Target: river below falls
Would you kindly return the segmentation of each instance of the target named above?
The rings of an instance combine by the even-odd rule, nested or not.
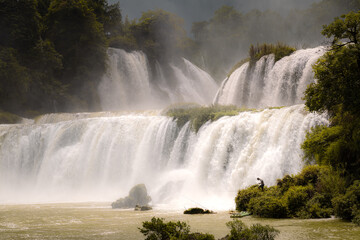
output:
[[[138,239],[144,239],[138,228],[142,226],[142,222],[150,220],[153,216],[163,218],[167,221],[186,221],[191,227],[192,232],[205,232],[213,234],[217,238],[224,237],[229,231],[224,223],[231,221],[230,214],[225,211],[209,215],[186,215],[182,214],[182,210],[171,210],[161,207],[155,207],[153,211],[141,212],[130,210],[115,210],[110,208],[110,203],[55,203],[52,204],[0,205],[0,239],[14,239],[18,240],[23,239],[34,239],[38,240],[45,239],[119,239],[123,240]],[[277,239],[347,239],[351,240],[360,239],[360,228],[351,223],[342,221],[338,219],[313,219],[309,220],[289,219],[265,219],[248,216],[241,219],[247,225],[258,223],[265,225],[267,224],[280,230],[280,234]]]

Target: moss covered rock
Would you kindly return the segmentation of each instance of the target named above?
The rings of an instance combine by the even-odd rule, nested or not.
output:
[[[151,196],[148,196],[146,186],[143,184],[138,184],[131,189],[128,196],[124,198],[121,198],[111,204],[112,208],[135,208],[137,204],[138,205],[143,206],[147,206],[151,200]]]

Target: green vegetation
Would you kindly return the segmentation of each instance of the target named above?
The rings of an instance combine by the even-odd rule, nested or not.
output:
[[[210,214],[215,212],[205,209],[205,210],[201,208],[196,207],[194,208],[190,208],[184,211],[184,214]]]
[[[94,111],[100,110],[100,105],[97,87],[106,69],[107,47],[119,47],[128,50],[142,50],[147,54],[150,64],[167,62],[174,56],[185,56],[190,53],[193,43],[186,35],[183,25],[183,20],[177,16],[162,10],[144,12],[140,19],[130,22],[127,18],[123,22],[119,4],[109,5],[106,0],[29,0],[9,1],[0,1],[0,108],[5,111],[28,117],[27,113],[36,111],[40,114],[51,112]]]
[[[176,15],[166,11],[159,9],[157,10],[144,12],[139,20],[135,20],[130,23],[128,20],[125,20],[122,33],[119,35],[114,36],[110,38],[110,46],[130,50],[141,50],[146,53],[151,65],[155,60],[162,62],[167,61],[174,56],[185,56],[191,52],[192,42],[187,36],[184,27],[184,20]]]
[[[207,107],[195,106],[193,105],[189,106],[184,105],[180,106],[176,106],[169,109],[166,113],[167,116],[172,117],[177,120],[177,124],[180,128],[190,121],[192,129],[196,132],[199,130],[202,125],[209,121],[215,121],[224,116],[233,116],[237,115],[241,112],[247,109],[240,109],[235,106],[228,106],[214,105]]]
[[[250,227],[250,228],[245,225],[242,221],[238,220],[234,220],[230,222],[225,223],[230,230],[230,234],[225,237],[226,240],[236,240],[240,239],[253,240],[273,240],[279,234],[278,230],[268,225],[264,226],[260,224],[255,224]]]
[[[142,228],[139,228],[140,232],[144,235],[146,240],[156,240],[154,239],[163,240],[167,240],[171,239],[175,240],[179,239],[184,240],[213,240],[215,239],[213,235],[200,233],[190,233],[190,227],[187,223],[178,221],[173,223],[172,221],[165,223],[163,218],[157,218],[153,217],[150,221],[146,221],[142,223]]]
[[[163,218],[157,218],[153,217],[151,221],[147,221],[143,222],[142,228],[139,228],[140,232],[144,235],[146,240],[151,240],[155,239],[162,240],[170,240],[168,239],[177,240],[213,240],[215,239],[213,235],[204,233],[190,233],[190,227],[187,223],[178,221],[173,223],[172,221],[165,223]],[[236,240],[240,239],[253,240],[273,240],[279,233],[279,231],[267,225],[265,226],[259,224],[255,224],[249,227],[246,226],[242,221],[238,220],[234,220],[226,223],[227,226],[230,230],[230,234],[221,239],[228,240]]]
[[[266,188],[262,191],[255,185],[241,191],[240,189],[235,199],[237,211],[247,211],[253,214],[261,217],[276,218],[286,218],[290,217],[305,218],[319,218],[330,217],[334,212],[334,208],[331,201],[345,193],[345,183],[338,173],[331,170],[327,167],[313,166],[306,166],[299,175],[292,176],[286,175],[283,179],[279,179],[276,186]]]
[[[266,55],[273,54],[275,55],[275,61],[277,61],[286,56],[288,56],[293,53],[296,49],[287,45],[282,43],[272,44],[267,44],[265,43],[260,45],[258,43],[256,46],[252,45],[250,46],[249,53],[249,58],[244,59],[234,65],[230,71],[227,75],[229,77],[234,71],[245,63],[250,61],[250,66],[252,66],[262,57]]]
[[[321,30],[322,26],[332,21],[335,17],[352,11],[356,11],[360,10],[360,2],[353,0],[322,0],[316,2],[306,9],[295,9],[287,14],[282,14],[272,11],[260,11],[256,9],[245,13],[238,11],[235,7],[224,6],[215,11],[213,17],[206,21],[194,22],[191,31],[194,37],[197,48],[198,56],[203,56],[207,61],[203,64],[202,58],[193,59],[198,65],[207,68],[216,79],[222,79],[228,72],[228,66],[231,66],[238,61],[239,56],[246,57],[250,46],[255,43],[270,43],[275,44],[280,41],[290,45],[305,47],[317,45],[322,42]]]
[[[0,124],[10,124],[19,123],[21,121],[21,117],[17,116],[17,115],[6,112],[0,112]]]
[[[329,38],[333,38],[329,52],[319,59],[314,67],[316,83],[309,85],[305,93],[305,103],[310,111],[319,112],[327,112],[330,117],[330,125],[317,127],[307,134],[306,139],[302,145],[304,152],[304,157],[307,162],[314,162],[321,165],[328,166],[340,173],[347,188],[332,198],[332,206],[336,215],[344,219],[349,220],[359,224],[360,214],[359,215],[360,203],[360,187],[359,183],[360,173],[360,93],[360,12],[357,13],[352,12],[335,19],[331,24],[324,26],[322,33]],[[333,192],[331,188],[327,188],[330,196]]]
[[[337,216],[347,220],[351,220],[356,224],[360,226],[360,181],[358,180],[357,180],[347,189],[345,194],[342,194],[333,199],[332,202],[334,206],[334,210]]]
[[[17,1],[0,1],[0,107],[5,111],[27,116],[28,112],[36,111],[41,113],[71,110],[94,110],[99,109],[97,99],[97,84],[105,68],[106,53],[107,45],[104,29],[111,32],[115,22],[121,20],[121,15],[117,5],[110,5],[104,0],[21,0]]]
[[[314,161],[319,164],[328,165],[337,170],[342,172],[349,185],[355,180],[360,179],[360,99],[360,31],[358,26],[360,25],[360,12],[357,13],[351,12],[339,18],[336,18],[334,22],[324,27],[323,34],[329,37],[333,37],[332,43],[330,51],[321,58],[314,67],[315,75],[317,82],[310,85],[305,92],[305,103],[310,111],[321,112],[327,112],[330,116],[330,125],[315,128],[307,135],[306,140],[302,146],[304,150],[307,161]]]
[[[275,55],[275,61],[277,61],[286,56],[288,56],[295,51],[296,51],[296,49],[285,44],[281,43],[277,43],[276,45],[272,44],[265,44],[267,43],[259,45],[259,44],[255,46],[251,45],[249,50],[250,62],[252,64],[256,63],[260,58],[266,55],[273,54]]]
[[[0,108],[4,111],[14,113],[21,116],[30,117],[27,113],[37,111],[39,114],[53,112],[90,111],[100,110],[100,106],[97,86],[106,68],[106,51],[109,46],[130,50],[143,50],[147,55],[152,68],[155,62],[166,63],[183,55],[212,73],[217,78],[222,78],[226,73],[226,67],[234,63],[238,57],[246,55],[247,47],[254,42],[277,43],[280,35],[283,42],[290,43],[294,36],[311,42],[320,38],[317,34],[321,25],[326,23],[337,14],[359,9],[359,2],[351,0],[323,0],[306,10],[294,11],[288,17],[269,11],[263,12],[254,10],[244,14],[229,6],[220,7],[208,21],[194,23],[192,29],[193,39],[189,38],[184,29],[183,19],[173,14],[160,9],[144,12],[138,20],[123,19],[119,4],[110,4],[105,0],[22,0],[14,1],[0,1]],[[254,53],[257,48],[262,49],[253,56],[258,57],[274,45],[269,44],[251,48]],[[287,54],[289,49],[285,47],[275,53],[277,59]],[[346,101],[359,100],[350,94]],[[349,44],[343,51],[355,51]]]

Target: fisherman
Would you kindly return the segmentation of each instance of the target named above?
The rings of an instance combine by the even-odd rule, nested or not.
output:
[[[257,187],[263,191],[264,189],[264,181],[262,179],[258,178],[257,179],[259,182],[260,180],[259,187]]]

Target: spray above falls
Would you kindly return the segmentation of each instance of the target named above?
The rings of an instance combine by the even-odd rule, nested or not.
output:
[[[242,112],[238,116],[224,117],[214,122],[203,125],[196,134],[188,124],[179,129],[174,119],[164,116],[156,116],[145,114],[111,115],[103,114],[81,116],[53,115],[49,118],[43,118],[40,123],[12,125],[0,125],[0,202],[20,202],[111,201],[127,195],[130,188],[139,183],[145,183],[154,204],[166,204],[181,208],[186,205],[190,207],[195,201],[213,209],[229,209],[234,205],[233,199],[237,190],[256,183],[256,177],[261,176],[268,185],[275,184],[277,178],[300,171],[303,165],[300,145],[304,139],[307,130],[316,125],[327,124],[327,120],[322,116],[305,112],[303,104],[290,107],[270,110]]]
[[[157,61],[152,69],[145,54],[139,51],[127,52],[121,49],[109,48],[108,53],[109,58],[108,69],[99,86],[99,93],[102,109],[107,111],[112,110],[142,110],[156,108],[162,108],[174,103],[185,102],[191,102],[205,105],[211,103],[218,88],[216,83],[209,74],[194,65],[186,59],[182,59],[176,63],[170,63],[166,65],[160,65]]]
[[[324,51],[323,47],[301,50],[275,63],[272,55],[261,58],[252,69],[247,63],[239,68],[224,82],[217,95],[215,102],[222,104],[275,105],[293,105],[278,109],[246,111],[231,117],[223,117],[213,122],[206,122],[196,133],[189,122],[179,128],[175,119],[161,115],[159,111],[135,112],[109,112],[66,114],[50,114],[37,118],[35,122],[13,125],[0,125],[0,203],[103,201],[111,202],[126,195],[134,185],[144,183],[156,206],[166,205],[177,208],[192,207],[195,202],[214,210],[232,208],[237,190],[256,183],[256,178],[261,177],[268,186],[276,183],[276,179],[299,172],[303,168],[301,144],[307,132],[314,126],[328,124],[327,116],[306,112],[303,104],[294,105],[300,100],[303,89],[307,83],[313,81],[311,65]],[[146,56],[140,52],[127,52],[117,49],[109,49],[110,70],[103,78],[99,88],[103,108],[108,110],[153,108],[181,101],[189,101],[204,104],[210,104],[216,92],[216,84],[210,76],[185,59],[164,66],[156,63],[151,71]]]
[[[283,58],[276,62],[273,54],[264,56],[253,65],[248,62],[244,64],[233,72],[229,77],[224,80],[215,98],[214,103],[222,105],[236,105],[241,107],[258,108],[282,106],[288,106],[302,103],[303,94],[306,89],[307,85],[314,81],[314,75],[312,66],[325,52],[325,47],[319,47],[315,48],[298,50],[289,56]]]

